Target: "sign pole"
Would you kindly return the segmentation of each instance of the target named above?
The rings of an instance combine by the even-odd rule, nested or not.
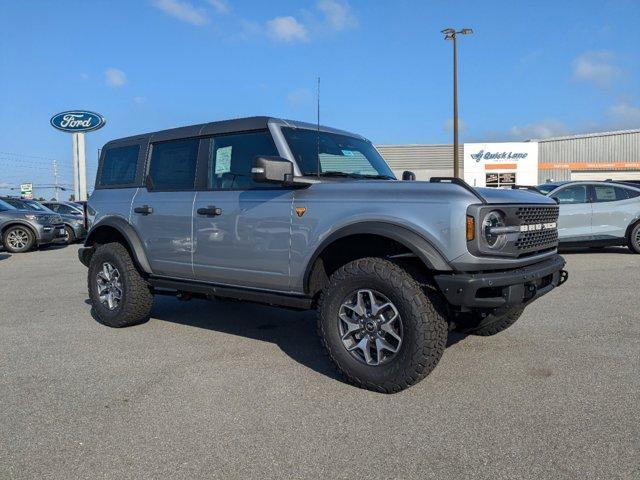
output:
[[[79,134],[74,132],[72,135],[73,164],[74,190],[74,202],[79,200],[79,168],[78,140]]]
[[[78,189],[79,191],[79,195],[75,201],[86,201],[87,199],[86,163],[85,132],[81,132],[77,134],[78,156],[78,167],[79,185]]]

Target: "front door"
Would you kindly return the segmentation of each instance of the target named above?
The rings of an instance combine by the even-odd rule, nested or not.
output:
[[[192,211],[195,194],[196,169],[199,144],[199,139],[182,139],[152,144],[148,172],[147,187],[139,188],[132,204],[131,221],[143,242],[153,273],[155,274],[188,279],[193,278],[192,261],[193,238],[192,233]]]
[[[585,184],[566,186],[551,195],[559,200],[560,208],[560,212],[558,222],[558,232],[560,241],[588,240],[592,233],[592,205],[590,201],[589,190],[589,186]]]
[[[267,130],[214,137],[209,140],[209,152],[207,166],[207,190],[197,192],[194,204],[194,229],[195,245],[193,261],[194,273],[197,280],[223,284],[285,291],[289,289],[289,266],[291,211],[294,190],[274,184],[254,183],[251,178],[251,167],[254,157],[258,155],[274,156],[279,154]]]

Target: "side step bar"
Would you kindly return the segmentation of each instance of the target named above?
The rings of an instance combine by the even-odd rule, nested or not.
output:
[[[306,296],[302,296],[282,294],[258,290],[243,289],[192,281],[168,279],[160,277],[155,277],[151,276],[148,280],[152,287],[159,289],[173,290],[178,294],[194,294],[207,297],[220,297],[278,306],[301,310],[310,310],[313,306],[313,298]]]

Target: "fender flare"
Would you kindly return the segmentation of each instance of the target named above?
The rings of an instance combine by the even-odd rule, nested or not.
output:
[[[153,273],[145,251],[144,246],[139,236],[132,226],[123,218],[115,216],[109,216],[101,220],[97,223],[93,225],[87,235],[85,242],[85,247],[92,247],[95,240],[96,232],[102,227],[109,227],[114,229],[120,233],[127,243],[130,251],[133,255],[133,259],[143,272],[149,274]]]
[[[393,223],[377,221],[365,221],[347,225],[329,235],[316,249],[310,260],[305,268],[304,279],[305,290],[307,288],[313,266],[316,260],[329,245],[338,239],[357,234],[371,234],[386,237],[396,241],[406,247],[420,259],[429,270],[446,271],[451,271],[452,269],[441,252],[422,236],[407,228]]]

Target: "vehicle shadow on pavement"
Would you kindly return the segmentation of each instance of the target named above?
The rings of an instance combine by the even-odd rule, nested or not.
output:
[[[295,361],[327,377],[346,383],[345,379],[339,374],[323,350],[317,334],[315,311],[301,312],[262,305],[228,300],[219,300],[209,301],[196,299],[185,302],[178,300],[174,297],[157,295],[154,300],[151,322],[158,320],[247,338],[275,344],[288,356]],[[447,348],[465,339],[469,335],[455,331],[449,332]],[[93,307],[90,314],[100,324]],[[92,305],[88,298],[85,303]]]
[[[0,252],[0,260],[4,260],[10,258],[12,254]]]
[[[606,253],[615,254],[628,254],[632,255],[634,254],[629,248],[622,246],[616,247],[562,247],[557,250],[561,254],[602,254]]]

